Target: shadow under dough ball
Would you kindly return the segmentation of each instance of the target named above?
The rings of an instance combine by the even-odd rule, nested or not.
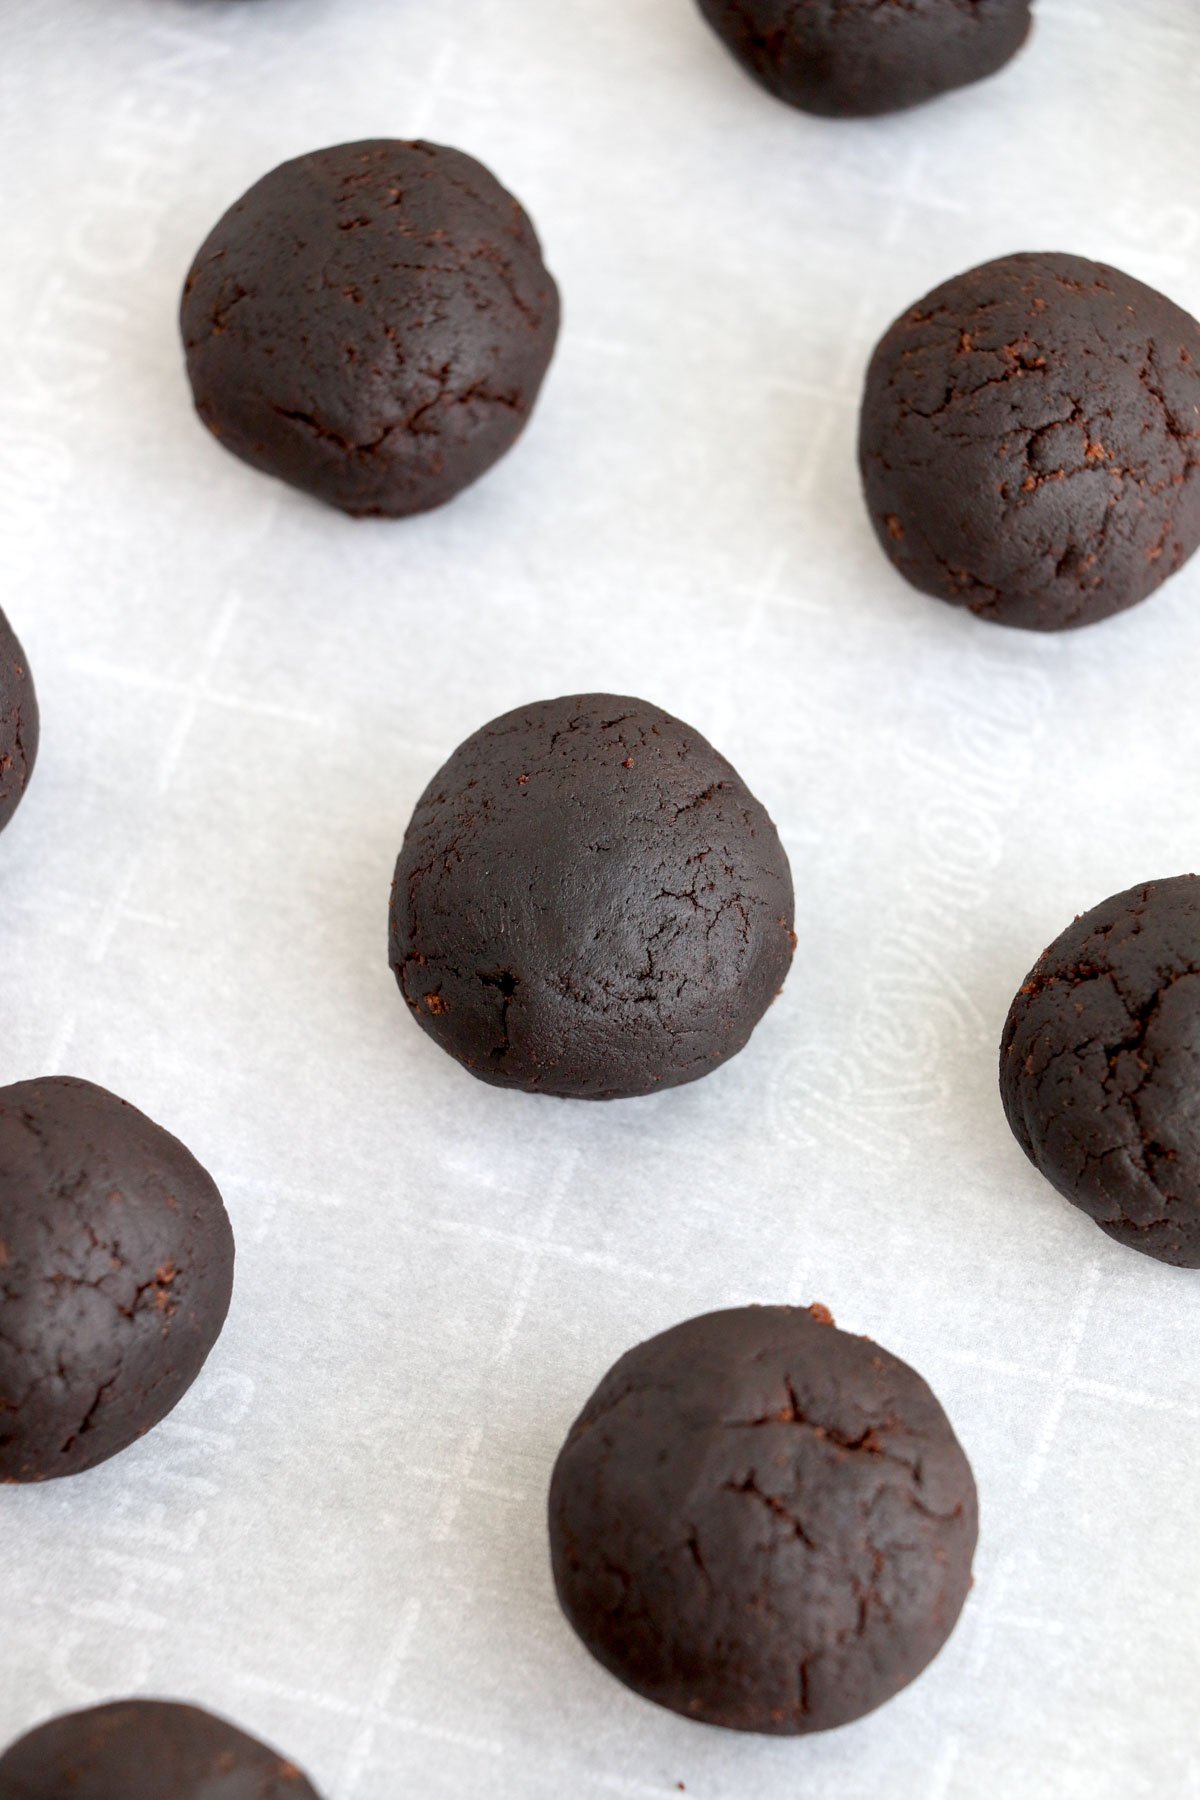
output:
[[[390,961],[413,1018],[451,1055],[485,1082],[566,1097],[608,1099],[644,1094],[699,1078],[741,1050],[784,982],[795,947],[791,872],[773,823],[730,764],[690,727],[638,698],[592,695],[534,703],[493,720],[459,747],[419,800],[397,863],[390,911]]]
[[[776,97],[813,114],[848,117],[883,114],[917,105],[945,92],[992,75],[1021,50],[1031,28],[1030,0],[905,0],[905,4],[880,4],[880,0],[698,0],[701,12],[740,63]]]
[[[315,1790],[295,1765],[223,1720],[194,1707],[166,1702],[131,1700],[55,1717],[13,1744],[0,1759],[0,1796],[5,1800],[101,1800],[320,1800]]]
[[[0,831],[8,824],[22,799],[34,768],[39,740],[39,714],[33,682],[24,653],[4,614],[0,610]]]
[[[548,1502],[553,1576],[563,1611],[587,1648],[611,1673],[646,1698],[693,1719],[744,1731],[792,1735],[845,1725],[890,1699],[926,1667],[950,1635],[968,1593],[977,1531],[977,1496],[969,1464],[940,1405],[920,1375],[869,1340],[837,1330],[825,1308],[743,1307],[690,1320],[635,1348],[612,1367],[576,1421],[556,1462]]]
[[[86,1081],[45,1077],[0,1088],[0,1298],[4,1307],[0,1341],[0,1483],[34,1482],[83,1472],[126,1448],[167,1415],[194,1381],[223,1326],[231,1295],[235,1245],[221,1197],[209,1176],[184,1146],[130,1105]]]
[[[1026,1155],[1055,1188],[1119,1242],[1172,1265],[1200,1268],[1200,880],[1189,875],[1150,883],[1118,894],[1076,920],[1044,953],[1013,1000],[1002,1038],[1000,1072],[1002,1099],[1010,1126]]]
[[[553,353],[559,324],[559,298],[525,211],[479,162],[456,150],[422,142],[374,140],[321,149],[286,163],[256,183],[222,218],[199,251],[185,285],[180,321],[196,409],[215,436],[238,457],[353,515],[407,516],[441,506],[485,473],[514,443],[529,417]]]
[[[1039,253],[1009,256],[954,278],[928,295],[889,328],[870,363],[860,425],[860,460],[867,505],[880,542],[893,564],[917,588],[998,624],[1048,631],[1088,625],[1138,603],[1181,567],[1200,544],[1200,325],[1169,299],[1117,270],[1069,254]]]

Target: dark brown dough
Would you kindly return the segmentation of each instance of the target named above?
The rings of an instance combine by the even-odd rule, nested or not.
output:
[[[995,73],[1020,50],[1031,28],[1030,0],[806,0],[697,0],[703,15],[747,71],[778,98],[814,114],[845,117],[880,114],[906,108]]]
[[[4,614],[0,610],[0,831],[8,824],[22,799],[35,765],[39,739],[39,715],[34,685],[24,653]]]
[[[325,148],[287,162],[259,181],[224,216],[201,247],[187,280],[180,313],[189,374],[198,413],[221,442],[244,460],[352,514],[412,515],[442,505],[485,473],[515,442],[531,412],[556,343],[560,304],[532,225],[517,202],[480,163],[459,151],[423,142],[376,140]]]
[[[1181,567],[1200,542],[1200,325],[1162,295],[1112,268],[1065,254],[1012,255],[959,276],[935,290],[891,326],[871,361],[861,419],[860,460],[871,521],[889,558],[915,587],[997,623],[1045,631],[1087,625],[1138,603]]]
[[[922,1671],[949,1638],[968,1592],[977,1530],[976,1491],[970,1467],[942,1409],[921,1376],[869,1340],[838,1331],[823,1307],[745,1307],[690,1320],[629,1351],[607,1374],[571,1430],[553,1473],[548,1507],[553,1575],[564,1613],[594,1657],[638,1694],[691,1718],[746,1731],[796,1735],[846,1724],[888,1700]]]
[[[221,1198],[210,1177],[183,1145],[127,1103],[91,1083],[68,1078],[42,1078],[0,1088],[0,1483],[31,1482],[80,1473],[126,1448],[169,1413],[197,1376],[223,1325],[231,1295],[235,1244]]]
[[[1141,885],[1111,898],[1076,920],[1041,957],[1012,1003],[1002,1039],[1000,1078],[1005,1113],[1022,1149],[1050,1183],[1119,1242],[1168,1263],[1200,1268],[1200,879],[1189,875]]]
[[[315,1790],[297,1766],[223,1720],[194,1707],[165,1702],[129,1700],[56,1717],[13,1744],[0,1759],[0,1800],[320,1800]]]
[[[728,762],[689,726],[639,699],[590,694],[529,704],[491,722],[460,746],[419,800],[397,863],[390,912],[390,962],[413,1017],[443,1048],[484,1081],[555,1095],[597,1099],[645,1094],[703,1076],[740,1050],[783,984],[795,947],[790,867],[771,820]]]

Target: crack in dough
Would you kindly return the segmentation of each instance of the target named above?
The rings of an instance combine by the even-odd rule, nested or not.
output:
[[[1025,254],[1002,259],[949,281],[899,319],[884,336],[869,366],[860,427],[860,460],[867,504],[877,536],[889,559],[914,586],[997,623],[1039,630],[1069,629],[1094,622],[1142,601],[1178,569],[1200,544],[1200,325],[1165,297],[1116,270],[1063,254]]]
[[[243,459],[355,515],[405,516],[441,505],[487,471],[515,442],[531,413],[556,344],[560,302],[531,223],[519,205],[481,165],[458,151],[429,144],[374,140],[317,151],[284,164],[259,181],[220,221],[199,251],[185,285],[180,320],[197,411],[220,442]]]
[[[820,1730],[851,1721],[888,1699],[923,1669],[949,1636],[969,1589],[978,1511],[971,1470],[941,1407],[918,1374],[868,1340],[836,1330],[824,1308],[748,1307],[691,1320],[630,1351],[609,1371],[575,1423],[555,1465],[549,1503],[552,1562],[559,1599],[570,1622],[601,1663],[639,1693],[682,1714],[737,1729],[783,1734]]]

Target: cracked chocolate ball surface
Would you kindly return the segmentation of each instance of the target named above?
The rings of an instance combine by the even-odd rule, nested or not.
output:
[[[235,1245],[223,1204],[213,1181],[183,1145],[131,1106],[88,1082],[56,1076],[0,1088],[0,1482],[31,1482],[80,1473],[121,1451],[165,1417],[195,1379],[222,1328],[231,1294]]]
[[[1001,1094],[1008,1121],[1022,1149],[1044,1176],[1116,1241],[1170,1264],[1200,1268],[1200,1124],[1195,1099],[1200,1090],[1200,879],[1190,875],[1150,883],[1116,895],[1077,919],[1044,953],[1014,999],[1003,1033],[1000,1069]]]
[[[0,1795],[9,1800],[123,1800],[320,1800],[302,1772],[291,1762],[227,1722],[195,1707],[170,1702],[129,1700],[60,1716],[31,1731],[0,1756]]]
[[[744,68],[775,96],[813,114],[847,117],[873,115],[907,108],[995,73],[1021,49],[1031,26],[1030,0],[905,0],[904,5],[880,4],[880,0],[698,0],[700,11]]]
[[[861,417],[860,459],[867,505],[880,543],[897,569],[920,590],[1000,624],[1049,631],[1086,625],[1135,605],[1180,568],[1200,544],[1200,324],[1164,296],[1117,270],[1072,255],[1040,253],[1009,256],[956,277],[931,293],[891,326],[871,359]]]
[[[444,1049],[486,1082],[562,1096],[599,1099],[642,1095],[703,1076],[740,1050],[783,984],[793,953],[793,893],[789,865],[773,823],[730,764],[690,727],[640,699],[596,694],[534,703],[493,720],[459,747],[419,800],[397,862],[390,911],[390,961],[411,1014]]]
[[[34,768],[39,740],[39,715],[35,691],[27,659],[5,615],[0,610],[0,831],[8,824],[21,801]]]
[[[970,1587],[978,1502],[970,1466],[939,1403],[919,1374],[869,1340],[837,1330],[825,1309],[773,1306],[718,1312],[680,1324],[630,1351],[606,1375],[578,1418],[556,1462],[548,1501],[553,1576],[564,1613],[593,1656],[637,1693],[685,1716],[735,1729],[790,1736],[850,1723],[892,1697],[926,1667],[951,1633]]]
[[[221,219],[198,253],[185,285],[180,317],[196,410],[217,438],[242,459],[353,515],[406,516],[441,506],[481,476],[513,445],[530,415],[556,344],[560,303],[532,225],[519,204],[479,162],[456,150],[419,141],[370,140],[319,150],[287,162],[257,182]]]

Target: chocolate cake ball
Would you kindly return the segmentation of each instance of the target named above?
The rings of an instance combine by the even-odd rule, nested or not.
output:
[[[413,1018],[450,1054],[485,1082],[554,1095],[598,1099],[642,1095],[703,1076],[740,1050],[784,982],[794,949],[792,884],[788,862],[770,818],[729,763],[691,727],[640,699],[596,694],[534,703],[493,720],[459,747],[419,800],[397,862],[390,912],[390,962]]]
[[[915,587],[996,623],[1046,631],[1087,625],[1138,603],[1181,567],[1200,542],[1200,325],[1171,301],[1120,271],[1067,254],[1009,255],[937,287],[889,329],[871,360],[861,418],[860,459],[870,518],[887,556]]]
[[[1000,1076],[1003,1103],[1011,1128],[1026,1155],[1049,1181],[1115,1240],[1167,1263],[1200,1268],[1200,998],[1200,879],[1187,875],[1141,885],[1116,895],[1077,919],[1041,956],[1012,1003],[1002,1038]]]
[[[819,1731],[852,1721],[891,1698],[925,1668],[949,1637],[968,1593],[977,1531],[976,1491],[970,1467],[943,1410],[920,1375],[869,1340],[837,1330],[825,1308],[743,1307],[690,1320],[633,1349],[609,1371],[575,1423],[554,1468],[548,1503],[552,1569],[562,1609],[590,1652],[635,1692],[689,1718],[740,1730],[785,1735]]]
[[[514,443],[529,417],[556,344],[560,304],[531,223],[518,203],[480,163],[457,150],[419,141],[370,140],[319,150],[287,162],[259,181],[226,213],[202,245],[187,279],[180,315],[196,410],[217,438],[242,459],[352,514],[410,515],[442,505],[485,473]]]
[[[197,1376],[223,1325],[231,1295],[235,1246],[221,1197],[209,1176],[183,1145],[127,1103],[86,1081],[44,1077],[0,1089],[0,1483],[36,1482],[87,1470],[127,1447],[168,1414]]]
[[[39,742],[39,713],[32,679],[24,653],[4,614],[0,610],[0,831],[7,825],[19,805],[33,771]]]
[[[776,97],[814,114],[844,117],[879,114],[906,108],[995,73],[1017,53],[1031,30],[1030,0],[904,0],[903,4],[866,0],[698,0],[701,12],[743,67]]]
[[[0,1795],[5,1800],[192,1800],[320,1800],[314,1788],[296,1766],[225,1721],[196,1708],[175,1703],[129,1700],[57,1717],[29,1733],[0,1756]]]

